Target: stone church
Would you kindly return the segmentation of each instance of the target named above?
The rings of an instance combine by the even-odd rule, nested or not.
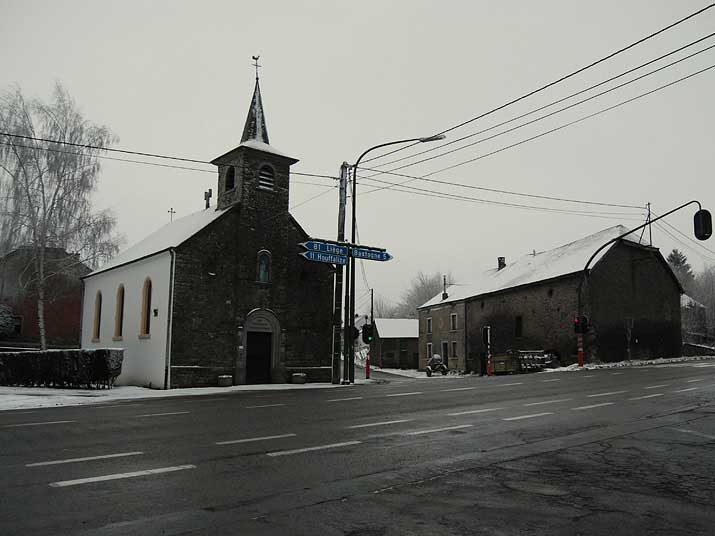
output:
[[[286,382],[294,372],[305,372],[309,381],[330,381],[332,321],[333,265],[310,262],[299,254],[308,235],[288,211],[291,166],[298,161],[270,146],[258,78],[239,145],[211,161],[218,169],[217,206],[177,219],[125,250],[107,264],[83,278],[82,348],[116,347],[125,349],[123,370],[118,383],[163,388],[217,385],[218,376],[231,374],[234,384]]]

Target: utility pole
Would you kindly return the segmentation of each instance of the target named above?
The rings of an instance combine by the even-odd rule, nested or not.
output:
[[[651,217],[651,204],[649,201],[647,204],[648,216],[647,216],[649,235],[649,245],[652,246],[652,238]]]
[[[333,332],[332,384],[339,384],[341,379],[341,345],[342,307],[343,275],[343,268],[337,265],[335,275],[334,302]],[[338,221],[337,242],[344,242],[345,215],[347,184],[348,163],[344,162],[341,166],[339,180],[339,200]]]

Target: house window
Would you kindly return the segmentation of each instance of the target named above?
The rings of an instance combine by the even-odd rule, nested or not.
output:
[[[225,182],[225,190],[227,191],[235,188],[235,168],[230,165],[226,171]]]
[[[258,187],[264,189],[273,190],[274,186],[274,172],[272,168],[268,165],[264,165],[259,169],[258,180]]]
[[[432,332],[432,319],[431,317],[426,319],[426,332],[429,334],[433,333]]]
[[[448,341],[442,341],[442,355],[443,359],[447,359],[449,356],[449,345]]]
[[[257,281],[264,283],[270,283],[270,266],[271,256],[269,251],[263,250],[258,253],[257,266]]]
[[[521,337],[523,332],[523,320],[522,316],[516,316],[515,321],[515,337]]]
[[[142,309],[140,331],[139,338],[148,338],[150,335],[151,311],[152,291],[152,283],[150,278],[146,278],[144,284],[142,294]]]
[[[124,301],[125,290],[123,285],[121,283],[117,289],[116,300],[115,317],[114,340],[122,340],[123,330],[123,323]]]
[[[101,315],[102,303],[102,294],[100,290],[97,290],[95,298],[95,307],[94,316],[93,333],[92,342],[99,342],[100,338]]]
[[[428,360],[432,357],[433,353],[432,355],[433,346],[432,343],[427,343],[427,358]]]
[[[451,351],[452,349],[451,357],[457,357],[457,341],[452,341],[451,344]]]
[[[453,331],[457,330],[457,315],[458,314],[454,313],[450,315],[450,330]]]

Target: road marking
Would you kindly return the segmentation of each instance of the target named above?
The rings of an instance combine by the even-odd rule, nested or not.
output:
[[[652,389],[664,387],[668,386],[670,384],[658,384],[660,385],[656,385],[644,387],[644,389]]]
[[[639,400],[646,399],[663,396],[663,393],[657,393],[655,394],[647,395],[631,398],[627,399],[630,400]]]
[[[565,399],[558,399],[539,402],[538,402],[523,404],[523,406],[527,407],[541,405],[556,403],[564,402],[574,400],[571,398],[567,398]]]
[[[102,409],[120,407],[125,407],[128,405],[124,404],[112,404],[114,405],[109,405],[93,406],[88,409]]]
[[[597,404],[584,406],[573,408],[571,409],[576,410],[583,410],[595,408],[612,405],[615,403],[611,402],[607,402],[605,403]]]
[[[412,419],[404,419],[402,420],[385,421],[379,422],[349,426],[345,428],[352,429],[364,428],[368,427],[381,426],[401,423],[408,422],[412,421]]]
[[[625,373],[622,372],[613,372],[609,374],[613,375],[621,375]]]
[[[208,398],[200,399],[196,400],[192,400],[192,402],[209,402],[227,400],[228,398],[229,397],[225,397],[211,398],[210,397]]]
[[[261,405],[245,406],[244,410],[245,409],[257,409],[262,408],[277,407],[281,407],[286,405],[281,403],[279,404],[271,404]]]
[[[361,441],[349,441],[345,442],[304,448],[289,450],[279,451],[267,453],[267,455],[273,457],[289,455],[320,450],[323,450],[361,444]]]
[[[287,434],[268,436],[249,438],[242,439],[217,442],[214,444],[219,445],[227,445],[245,443],[261,441],[278,439],[291,437],[295,437],[297,435],[294,433]]]
[[[587,397],[597,397],[614,395],[626,393],[628,392],[627,390],[623,390],[621,391],[609,392],[587,395]]]
[[[549,382],[562,381],[560,380],[562,379],[557,378],[553,379],[543,380],[543,382]]]
[[[516,383],[499,384],[495,385],[498,387],[499,386],[503,387],[510,386],[523,385],[523,382],[514,382]]]
[[[4,428],[21,427],[42,426],[45,425],[64,424],[77,422],[74,420],[64,420],[62,421],[55,421],[41,422],[25,423],[6,425],[3,426]]]
[[[553,415],[553,413],[551,412],[545,412],[541,413],[533,414],[517,416],[516,417],[504,418],[501,420],[508,421],[514,421],[519,420],[539,417],[549,415]]]
[[[580,377],[587,378],[594,377],[594,375],[590,374],[592,375],[584,375]]]
[[[457,416],[482,413],[496,411],[504,409],[505,408],[487,408],[485,409],[471,410],[453,413],[449,413],[446,415],[451,416]]]
[[[413,436],[446,431],[462,429],[474,426],[471,424],[464,424],[462,425],[458,425],[454,426],[435,429],[424,430],[409,432],[408,431],[405,435]]]
[[[176,415],[188,414],[191,412],[187,411],[182,411],[184,412],[168,412],[164,413],[148,414],[137,415],[136,417],[140,418],[151,417],[167,416]]]
[[[196,465],[186,465],[169,467],[132,472],[106,475],[80,479],[55,482],[48,485],[51,487],[65,487],[97,482],[129,478],[173,472],[190,469],[195,469]]]
[[[689,388],[673,391],[676,393],[686,392],[691,391],[698,389],[697,387],[691,387],[693,388]]]
[[[687,380],[687,383],[691,383],[703,381],[706,379],[704,378],[697,378],[699,379],[695,379]]]
[[[706,438],[711,440],[715,440],[715,436],[713,436],[699,432],[693,430],[683,429],[673,429],[675,430],[683,433],[687,433]]]
[[[698,365],[694,365],[692,366],[698,368],[715,367],[715,364],[699,364]]]
[[[71,463],[89,461],[122,457],[141,455],[145,453],[141,452],[127,452],[125,453],[121,453],[77,458],[33,463],[29,464],[26,464],[26,467],[35,467],[53,465]]]
[[[397,393],[385,395],[387,397],[410,396],[411,395],[420,395],[424,393],[422,392],[408,392],[406,393]]]
[[[464,391],[469,390],[473,390],[478,388],[476,387],[463,387],[459,388],[455,388],[447,389],[443,389],[442,392]]]
[[[349,398],[332,399],[325,401],[328,402],[335,402],[346,401],[357,400],[361,400],[364,398],[362,397],[347,397]]]

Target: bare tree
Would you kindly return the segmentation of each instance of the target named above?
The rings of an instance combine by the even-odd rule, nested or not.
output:
[[[393,316],[399,318],[417,318],[417,308],[441,292],[443,288],[444,276],[438,272],[431,274],[426,274],[420,271],[412,280],[409,287],[402,294],[401,299],[393,311]],[[449,273],[446,277],[448,286],[451,283],[452,277]]]
[[[6,253],[19,246],[28,246],[32,252],[31,276],[25,281],[36,293],[41,348],[47,348],[44,309],[47,290],[47,280],[59,271],[70,270],[81,262],[93,267],[118,252],[120,240],[114,232],[116,220],[110,211],[92,211],[91,195],[96,188],[100,167],[97,156],[116,138],[108,128],[86,121],[67,92],[58,82],[49,103],[36,99],[26,100],[18,86],[0,95],[0,216],[0,253]],[[61,248],[74,255],[76,260],[58,268],[56,264],[48,271],[47,248]]]

